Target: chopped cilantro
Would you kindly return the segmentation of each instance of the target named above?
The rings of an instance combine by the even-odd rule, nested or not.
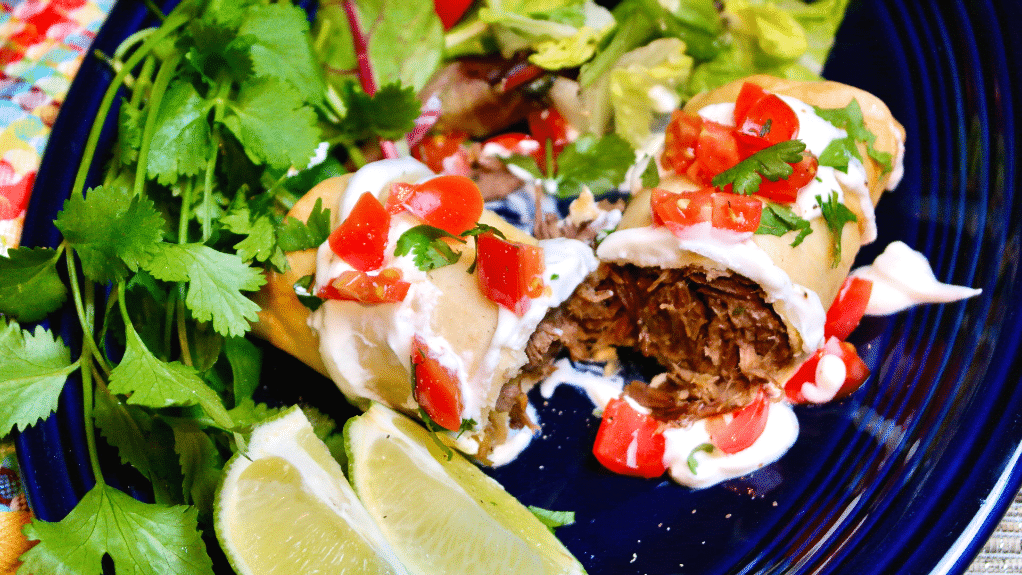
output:
[[[444,239],[452,239],[462,243],[466,243],[462,239],[441,229],[426,224],[422,224],[409,229],[398,238],[394,252],[394,256],[402,256],[412,254],[417,268],[423,271],[428,271],[456,263],[460,258],[460,252],[455,252]]]
[[[876,135],[867,128],[860,105],[856,99],[852,99],[844,108],[827,109],[814,106],[816,114],[833,125],[846,131],[851,142],[838,144],[844,151],[834,151],[831,156],[838,157],[844,155],[849,147],[854,148],[854,142],[862,142],[866,144],[867,152],[872,159],[881,165],[883,173],[889,173],[893,168],[892,162],[893,156],[889,153],[880,151],[875,148]],[[831,146],[829,145],[820,159],[821,165],[835,165],[831,163],[825,163],[824,158]],[[854,152],[854,157],[861,159],[857,149]],[[827,161],[833,161],[829,155]]]
[[[551,281],[553,281],[559,279],[560,275],[555,273],[550,276]]]
[[[766,234],[780,237],[791,231],[797,231],[798,233],[790,245],[796,247],[812,232],[810,223],[796,214],[790,207],[768,201],[764,206],[761,216],[759,228],[755,230],[757,234]]]
[[[701,452],[712,453],[715,448],[711,443],[702,443],[694,448],[687,457],[687,465],[690,471],[694,475],[697,473],[698,461],[695,457],[696,452]]]
[[[820,196],[815,197],[820,206],[823,217],[831,234],[832,242],[832,259],[831,266],[836,267],[840,264],[842,257],[842,247],[841,243],[842,233],[845,224],[858,221],[856,215],[838,199],[837,191],[832,191],[830,197],[825,200]]]
[[[734,194],[750,195],[756,193],[764,178],[774,182],[788,177],[794,172],[791,164],[798,163],[802,158],[802,154],[805,149],[805,144],[798,140],[787,140],[773,145],[753,154],[727,170],[720,173],[713,178],[712,185],[721,190],[731,183]]]
[[[529,505],[528,508],[537,518],[537,519],[553,533],[556,528],[571,525],[575,523],[575,512],[571,511],[555,511]]]

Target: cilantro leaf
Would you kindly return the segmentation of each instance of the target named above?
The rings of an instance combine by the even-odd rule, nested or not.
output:
[[[646,167],[641,176],[641,184],[643,188],[656,188],[659,184],[660,180],[656,162],[654,158],[647,156],[647,162]]]
[[[571,525],[575,523],[575,511],[554,511],[530,505],[528,508],[537,519],[553,533],[556,528]]]
[[[450,238],[463,243],[463,240],[441,229],[426,224],[422,224],[409,229],[398,238],[394,252],[394,256],[403,256],[412,253],[416,267],[423,271],[428,271],[456,263],[462,255],[454,250],[443,239]]]
[[[829,166],[841,171],[847,173],[848,164],[852,157],[861,161],[862,159],[855,141],[850,135],[846,137],[832,140],[823,151],[818,159],[820,166]]]
[[[697,474],[698,461],[695,457],[696,452],[701,452],[712,453],[715,448],[711,443],[703,443],[696,446],[689,454],[687,460],[687,466],[692,474]]]
[[[202,244],[174,244],[162,243],[156,255],[145,265],[145,269],[159,280],[174,282],[190,282],[186,297],[186,304],[197,321],[212,321],[215,331],[226,336],[241,336],[250,329],[249,322],[257,320],[259,306],[243,295],[241,291],[256,291],[266,282],[259,270],[246,265],[237,255],[222,253]]]
[[[0,314],[13,316],[24,322],[37,321],[61,307],[67,297],[67,289],[57,271],[56,266],[60,253],[55,250],[47,248],[22,248],[9,250],[7,257],[0,257]]]
[[[134,467],[146,477],[151,477],[153,470],[151,463],[151,447],[145,440],[145,435],[135,418],[145,417],[140,407],[128,405],[115,395],[99,389],[95,395],[95,405],[93,413],[96,425],[105,439],[117,449],[121,461]]]
[[[216,393],[201,379],[195,369],[176,361],[166,362],[154,356],[147,348],[131,325],[126,327],[126,348],[122,360],[112,371],[109,382],[109,388],[111,392],[128,396],[127,403],[155,408],[178,406],[200,405],[207,414],[220,426],[225,429],[233,428],[233,422]]]
[[[636,159],[630,144],[616,134],[609,134],[600,138],[587,133],[564,148],[557,158],[558,195],[562,197],[577,196],[583,186],[587,187],[595,194],[615,189],[624,179],[626,172]]]
[[[123,164],[130,165],[138,159],[138,150],[141,146],[144,120],[144,115],[141,109],[130,105],[125,102],[120,107],[118,122],[118,140],[115,145],[117,156]]]
[[[312,294],[310,290],[315,281],[315,274],[310,274],[298,279],[293,285],[296,296],[300,303],[311,311],[316,311],[326,300]]]
[[[98,186],[83,196],[74,193],[65,203],[55,222],[69,244],[76,252],[81,260],[83,270],[88,278],[104,283],[126,279],[129,271],[134,271],[155,252],[157,243],[161,241],[163,236],[164,220],[149,198],[133,196],[128,190],[118,187]]]
[[[182,486],[184,501],[195,505],[203,515],[212,513],[214,500],[220,479],[224,461],[209,435],[193,421],[181,419],[171,419],[170,424],[174,437],[174,449],[180,459],[180,465],[183,476]]]
[[[246,338],[240,337],[226,338],[223,350],[232,372],[233,392],[235,405],[244,398],[251,398],[259,384],[259,376],[262,364],[262,350]]]
[[[244,83],[236,98],[228,102],[224,124],[244,147],[247,155],[252,162],[283,170],[292,166],[305,167],[314,154],[321,138],[315,111],[304,104],[299,94],[287,84],[275,79],[263,79]]]
[[[331,210],[323,208],[323,200],[318,198],[306,222],[302,222],[291,216],[287,217],[277,231],[277,242],[281,249],[288,252],[315,248],[327,240],[331,231]]]
[[[210,107],[199,95],[190,82],[179,80],[171,84],[161,100],[146,168],[148,177],[154,178],[163,185],[169,185],[183,176],[193,176],[201,173],[205,170],[212,145],[211,129],[207,117]]]
[[[59,396],[69,375],[79,367],[77,362],[71,363],[70,351],[62,342],[40,326],[33,332],[22,330],[17,322],[4,320],[0,332],[0,438],[6,435],[15,427],[22,429],[48,416],[57,408]]]
[[[775,144],[757,152],[730,168],[716,175],[712,180],[711,184],[721,190],[730,183],[735,194],[750,195],[757,192],[760,184],[765,178],[771,181],[775,181],[789,177],[794,172],[791,164],[798,163],[802,158],[802,154],[805,149],[805,143],[798,140],[789,140]]]
[[[844,129],[852,140],[865,143],[868,155],[882,167],[882,171],[886,174],[893,169],[892,161],[893,157],[890,153],[877,150],[875,146],[876,135],[871,132],[866,125],[862,111],[857,99],[853,99],[843,108],[837,108],[833,109],[814,107],[816,114],[836,127]],[[821,154],[821,165],[833,165],[824,162]],[[861,160],[857,149],[854,156]]]
[[[780,237],[791,231],[798,231],[797,235],[790,245],[796,248],[812,231],[810,222],[802,218],[789,208],[780,204],[769,202],[765,204],[761,215],[760,224],[755,233],[771,235]]]
[[[305,11],[298,7],[284,4],[255,5],[245,11],[243,22],[238,30],[238,36],[253,38],[253,43],[249,51],[254,73],[258,76],[268,76],[282,80],[298,91],[305,102],[316,104],[322,99],[325,87],[309,38],[309,25]]]
[[[23,529],[27,538],[41,541],[22,556],[24,572],[60,575],[98,575],[103,572],[102,561],[104,555],[109,555],[119,573],[150,573],[155,566],[160,566],[160,573],[175,575],[213,575],[212,565],[197,527],[197,510],[193,508],[143,503],[103,483],[97,483],[64,519],[58,522],[34,520]]]
[[[372,98],[353,82],[349,82],[343,85],[339,93],[346,110],[341,127],[345,135],[353,141],[363,140],[376,136],[386,139],[399,139],[414,128],[415,122],[421,111],[421,105],[417,99],[414,90],[409,87],[404,88],[397,84],[389,84],[382,86]]]
[[[823,217],[831,233],[832,243],[832,267],[836,267],[840,264],[842,257],[842,231],[845,224],[858,221],[856,215],[843,203],[839,199],[836,191],[832,191],[830,196],[826,201],[820,196],[815,197],[820,206]]]
[[[278,247],[277,242],[274,220],[266,213],[255,215],[244,200],[243,196],[239,194],[235,205],[219,221],[228,231],[245,236],[233,246],[238,256],[244,261],[270,262],[280,270],[285,264],[283,251]]]

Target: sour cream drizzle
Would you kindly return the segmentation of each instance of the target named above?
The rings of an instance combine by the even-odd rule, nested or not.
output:
[[[787,404],[774,402],[769,404],[767,423],[761,436],[749,447],[735,454],[727,454],[716,448],[709,452],[695,449],[711,441],[705,425],[705,420],[700,420],[687,427],[667,429],[663,434],[666,441],[666,447],[663,460],[672,478],[680,484],[694,488],[708,487],[731,478],[742,476],[761,468],[779,459],[796,441],[799,430],[798,418]],[[689,455],[695,460],[695,474],[689,467]]]
[[[873,281],[873,285],[866,311],[867,315],[877,316],[888,315],[904,310],[915,305],[927,303],[947,303],[972,297],[980,294],[983,290],[943,283],[937,280],[925,256],[902,242],[896,241],[888,245],[872,264],[852,271],[850,275]]]

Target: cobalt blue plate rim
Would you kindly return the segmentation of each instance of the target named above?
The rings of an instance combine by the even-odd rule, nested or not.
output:
[[[1017,262],[1022,244],[1022,214],[1013,209],[1017,184],[1019,81],[1022,40],[1011,31],[1022,24],[1022,6],[988,0],[917,3],[910,0],[853,0],[824,75],[872,91],[886,101],[909,132],[905,178],[898,190],[882,199],[877,213],[882,237],[859,255],[866,262],[890,241],[901,240],[926,254],[941,280],[984,288],[982,296],[963,303],[922,307],[891,317],[866,321],[853,338],[875,375],[849,400],[821,407],[797,409],[803,433],[793,449],[778,462],[748,476],[695,492],[662,480],[643,480],[605,474],[588,453],[597,423],[586,400],[573,388],[560,387],[550,399],[534,394],[545,431],[516,463],[488,471],[526,504],[576,511],[577,523],[557,532],[591,573],[962,573],[985,542],[1022,484],[1022,406],[1019,305],[1022,294]],[[18,435],[18,451],[31,504],[41,519],[58,521],[93,482],[81,441],[80,390],[70,381],[56,415]],[[71,88],[44,155],[25,226],[24,245],[55,246],[60,240],[52,221],[69,192],[89,126],[77,119],[92,117],[110,75],[101,61],[88,57]],[[140,3],[118,2],[93,47],[108,53],[146,20]],[[303,391],[303,399],[331,406],[339,397],[328,381]],[[115,468],[107,480],[144,499],[147,491],[130,473]],[[293,367],[271,352],[264,386],[272,396],[274,374]],[[74,322],[56,315],[49,324],[74,346]]]

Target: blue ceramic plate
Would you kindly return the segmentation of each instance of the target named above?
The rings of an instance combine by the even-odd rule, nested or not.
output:
[[[863,0],[852,4],[825,75],[871,91],[886,101],[909,133],[905,178],[897,191],[882,198],[878,212],[881,238],[860,255],[869,261],[890,241],[901,240],[925,253],[942,281],[984,288],[981,297],[951,305],[921,307],[893,317],[866,321],[852,338],[875,374],[861,390],[841,403],[797,410],[804,431],[793,449],[778,462],[751,475],[696,492],[669,483],[616,476],[603,472],[589,453],[597,426],[589,403],[571,388],[561,387],[548,402],[536,397],[545,432],[519,460],[491,473],[526,504],[576,511],[577,523],[557,532],[592,574],[749,573],[962,573],[989,535],[1021,485],[1022,390],[1019,386],[1022,282],[1017,269],[1022,243],[1022,210],[1015,209],[1019,131],[1014,112],[1022,109],[1020,75],[1022,6],[1014,1],[917,2],[913,0]],[[40,517],[54,521],[67,513],[91,482],[82,444],[76,385],[68,385],[58,415],[20,435],[18,442],[30,498]],[[58,238],[51,222],[68,193],[88,127],[108,74],[101,64],[89,58],[71,90],[44,157],[25,228],[25,245],[56,245]],[[285,392],[274,386],[277,373],[294,374],[290,359],[269,349],[264,384],[267,396],[287,402],[307,400],[342,418],[350,413],[331,383],[310,373],[305,386]],[[145,24],[140,2],[120,2],[97,40],[97,47],[109,53],[125,35]],[[111,478],[130,490],[136,478],[126,470]]]

